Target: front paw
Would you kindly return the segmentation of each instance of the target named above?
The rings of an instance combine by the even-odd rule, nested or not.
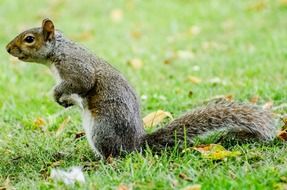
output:
[[[54,98],[57,103],[62,106],[66,108],[72,106],[73,106],[73,104],[68,95],[63,94],[59,93],[56,91],[54,91]]]

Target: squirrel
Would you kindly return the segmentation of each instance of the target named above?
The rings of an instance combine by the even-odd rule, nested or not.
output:
[[[49,19],[43,19],[41,27],[29,29],[21,33],[12,40],[6,47],[7,52],[22,61],[40,63],[49,67],[57,78],[58,83],[54,88],[54,98],[57,103],[64,107],[68,107],[74,105],[78,105],[83,108],[83,126],[89,143],[93,150],[105,158],[112,156],[118,156],[135,151],[142,150],[148,147],[155,151],[160,151],[165,148],[174,146],[178,143],[185,143],[191,146],[195,137],[215,131],[225,131],[228,136],[233,136],[239,140],[254,140],[265,141],[273,139],[276,133],[275,122],[271,112],[254,105],[221,99],[215,100],[197,108],[174,120],[165,127],[159,129],[152,133],[148,134],[145,132],[140,114],[140,110],[139,101],[134,90],[121,73],[108,63],[80,45],[68,39],[59,31],[55,30],[54,23]]]

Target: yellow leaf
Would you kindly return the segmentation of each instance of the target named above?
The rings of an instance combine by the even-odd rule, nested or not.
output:
[[[46,123],[45,119],[44,119],[40,117],[39,117],[35,119],[33,123],[35,127],[36,126],[38,128],[44,127],[46,124]]]
[[[260,0],[252,4],[248,7],[248,10],[253,11],[261,11],[267,8],[267,4],[265,0]]]
[[[195,150],[199,151],[202,155],[203,158],[206,158],[214,160],[221,160],[227,157],[235,157],[240,155],[241,153],[238,151],[230,151],[226,150],[223,146],[216,144],[211,144],[209,145],[202,145],[192,148]]]
[[[279,0],[279,5],[283,6],[283,7],[287,6],[287,0]]]
[[[122,21],[123,19],[123,11],[120,9],[115,9],[111,11],[110,16],[110,17],[112,21],[117,23]]]
[[[203,80],[199,78],[194,76],[188,76],[188,80],[193,83],[196,84],[203,82],[201,81]]]
[[[201,185],[199,184],[193,184],[195,185],[191,185],[184,188],[181,190],[201,190]]]
[[[132,68],[137,69],[137,70],[142,68],[143,64],[142,60],[137,58],[134,58],[128,61],[128,66],[129,64]]]
[[[171,118],[172,120],[173,118],[170,112],[166,112],[162,110],[157,110],[159,111],[153,112],[149,114],[143,118],[144,126],[147,127],[152,127],[157,125],[161,122],[167,117]]]

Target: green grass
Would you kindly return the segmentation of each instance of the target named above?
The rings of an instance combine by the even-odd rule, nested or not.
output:
[[[24,29],[40,25],[43,18],[48,17],[54,20],[56,27],[63,31],[67,36],[83,44],[118,68],[134,86],[141,97],[146,96],[142,101],[142,115],[160,109],[172,112],[175,117],[201,102],[219,95],[233,95],[236,100],[246,101],[255,96],[259,97],[258,103],[263,104],[268,101],[273,101],[274,105],[280,105],[287,100],[286,90],[287,86],[287,50],[287,5],[278,0],[251,0],[237,1],[215,0],[171,0],[163,1],[157,0],[147,1],[129,0],[115,1],[93,0],[72,2],[67,0],[51,1],[24,0],[20,1],[0,0],[0,53],[0,184],[20,189],[70,189],[62,184],[54,183],[49,177],[52,168],[67,168],[71,166],[83,166],[87,182],[83,185],[78,185],[73,189],[116,189],[121,183],[136,189],[180,189],[193,184],[200,184],[203,189],[272,189],[286,186],[287,168],[286,143],[278,142],[239,145],[229,148],[243,152],[240,156],[217,162],[203,158],[194,151],[182,154],[165,152],[162,156],[148,154],[130,154],[126,158],[116,159],[110,164],[95,160],[85,138],[75,139],[75,133],[82,131],[79,111],[73,108],[58,115],[63,109],[53,101],[51,90],[55,83],[48,69],[41,65],[24,63],[12,60],[5,50],[5,45],[16,35]],[[193,52],[193,59],[176,58],[169,64],[163,64],[170,53],[180,51]],[[143,67],[137,71],[126,63],[133,58],[137,58],[143,60]],[[111,10],[120,9],[123,13],[122,21],[116,23],[110,18]],[[72,118],[60,135],[56,136],[57,129],[68,116]],[[45,128],[38,128],[34,121],[40,117],[46,120]],[[202,79],[202,83],[194,84],[187,80],[188,76],[194,76]],[[199,34],[195,35],[188,32],[191,27],[200,29]],[[181,172],[191,178],[191,182],[178,177]],[[208,81],[217,77],[222,81],[215,85]],[[137,33],[139,37],[132,36]]]

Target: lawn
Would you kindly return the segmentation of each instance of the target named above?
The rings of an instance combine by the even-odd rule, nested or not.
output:
[[[21,62],[12,58],[5,50],[5,45],[20,32],[28,28],[40,26],[43,18],[49,17],[54,21],[55,27],[64,32],[66,36],[83,44],[122,72],[135,88],[141,98],[142,116],[157,110],[169,111],[176,117],[206,100],[219,96],[227,96],[240,101],[256,103],[262,105],[270,101],[277,107],[287,102],[287,50],[287,0],[247,0],[237,1],[215,0],[154,0],[150,1],[128,0],[111,1],[97,0],[76,1],[60,0],[43,1],[31,0],[0,0],[0,61],[0,189],[120,189],[181,189],[197,184],[203,189],[287,189],[287,144],[276,140],[274,142],[237,145],[227,148],[233,151],[241,151],[241,156],[217,161],[204,158],[194,151],[184,152],[171,151],[158,155],[133,153],[124,158],[114,159],[108,163],[96,160],[85,138],[78,136],[82,130],[79,110],[75,108],[65,110],[53,101],[51,90],[55,82],[48,68],[42,65]],[[49,177],[52,168],[68,168],[72,166],[83,166],[86,183],[70,187],[52,181]],[[276,110],[277,114],[287,114],[287,109]]]

